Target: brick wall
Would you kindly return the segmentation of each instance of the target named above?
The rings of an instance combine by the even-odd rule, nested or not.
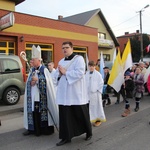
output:
[[[97,37],[97,29],[89,27],[81,26],[82,25],[77,25],[52,19],[46,18],[30,15],[14,12],[15,18],[15,24],[20,24],[29,26],[47,28],[59,30],[67,32],[68,31],[74,33],[80,34],[84,34],[88,36],[91,35],[89,36]],[[29,42],[44,43],[50,43],[54,45],[54,63],[57,64],[58,62],[63,56],[61,49],[62,42],[63,42],[71,39],[67,39],[64,33],[64,37],[63,37],[41,36],[39,32],[39,35],[33,35],[29,33],[25,33],[13,32],[13,26],[12,29],[10,28],[7,32],[7,30],[0,31],[0,40],[11,40],[16,42],[16,54],[19,55],[21,51],[25,50],[25,42]],[[71,40],[75,46],[83,46],[88,48],[88,54],[89,60],[97,60],[98,49],[98,45],[96,40],[95,42],[89,40],[89,41],[84,40],[86,39],[80,40],[77,38],[79,37],[73,37]],[[9,11],[1,10],[0,8],[0,17],[1,17],[9,13]],[[24,36],[24,41],[21,42],[20,39],[21,36]],[[9,30],[10,30],[12,31],[10,33]]]

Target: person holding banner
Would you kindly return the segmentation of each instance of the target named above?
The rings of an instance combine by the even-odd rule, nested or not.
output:
[[[50,74],[48,70],[45,66],[41,64],[41,49],[38,45],[37,49],[33,44],[32,49],[32,61],[30,62],[32,66],[30,73],[29,71],[28,79],[27,79],[25,92],[24,99],[24,126],[26,130],[23,134],[23,135],[27,136],[25,135],[35,134],[36,136],[40,136],[41,134],[48,135],[54,133],[54,125],[57,129],[58,127],[59,122],[58,112],[58,108],[56,104],[55,103],[55,93],[52,81]]]

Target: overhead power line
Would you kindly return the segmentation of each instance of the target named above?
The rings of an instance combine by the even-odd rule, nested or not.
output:
[[[136,27],[140,26],[139,25],[135,25],[135,26],[126,27],[121,29],[114,29],[114,31],[124,30]]]
[[[111,28],[114,28],[123,24],[126,22],[128,22],[128,21],[133,19],[134,18],[138,16],[139,15],[136,15],[131,18],[129,18],[129,19],[122,22],[117,25],[116,25]]]

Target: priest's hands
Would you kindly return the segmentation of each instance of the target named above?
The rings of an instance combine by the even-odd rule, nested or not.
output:
[[[31,86],[35,86],[35,85],[38,80],[38,78],[34,76],[33,75],[31,82]]]
[[[66,69],[60,65],[58,65],[58,69],[62,75],[65,75],[66,73]]]
[[[31,81],[31,86],[35,86],[36,82],[35,81]]]

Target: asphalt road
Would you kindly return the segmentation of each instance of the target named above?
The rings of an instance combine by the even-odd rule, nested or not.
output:
[[[57,148],[56,144],[59,140],[57,131],[53,134],[49,136],[43,136],[37,137],[33,135],[27,136],[23,136],[22,133],[24,131],[23,124],[23,113],[19,110],[11,113],[0,115],[0,118],[2,122],[2,126],[0,126],[0,150],[97,150],[95,149],[102,150],[150,150],[150,127],[149,123],[150,119],[150,96],[144,96],[140,104],[140,108],[139,112],[134,112],[135,103],[133,99],[131,102],[131,113],[128,117],[124,118],[121,117],[121,113],[123,112],[124,108],[124,103],[122,102],[117,105],[114,104],[116,99],[115,97],[111,97],[112,101],[111,105],[104,108],[107,119],[107,122],[103,123],[98,127],[92,127],[93,131],[93,138],[89,141],[84,141],[85,135],[82,135],[78,137],[73,138],[71,143],[58,147]],[[0,108],[3,107],[5,106],[0,106]]]

